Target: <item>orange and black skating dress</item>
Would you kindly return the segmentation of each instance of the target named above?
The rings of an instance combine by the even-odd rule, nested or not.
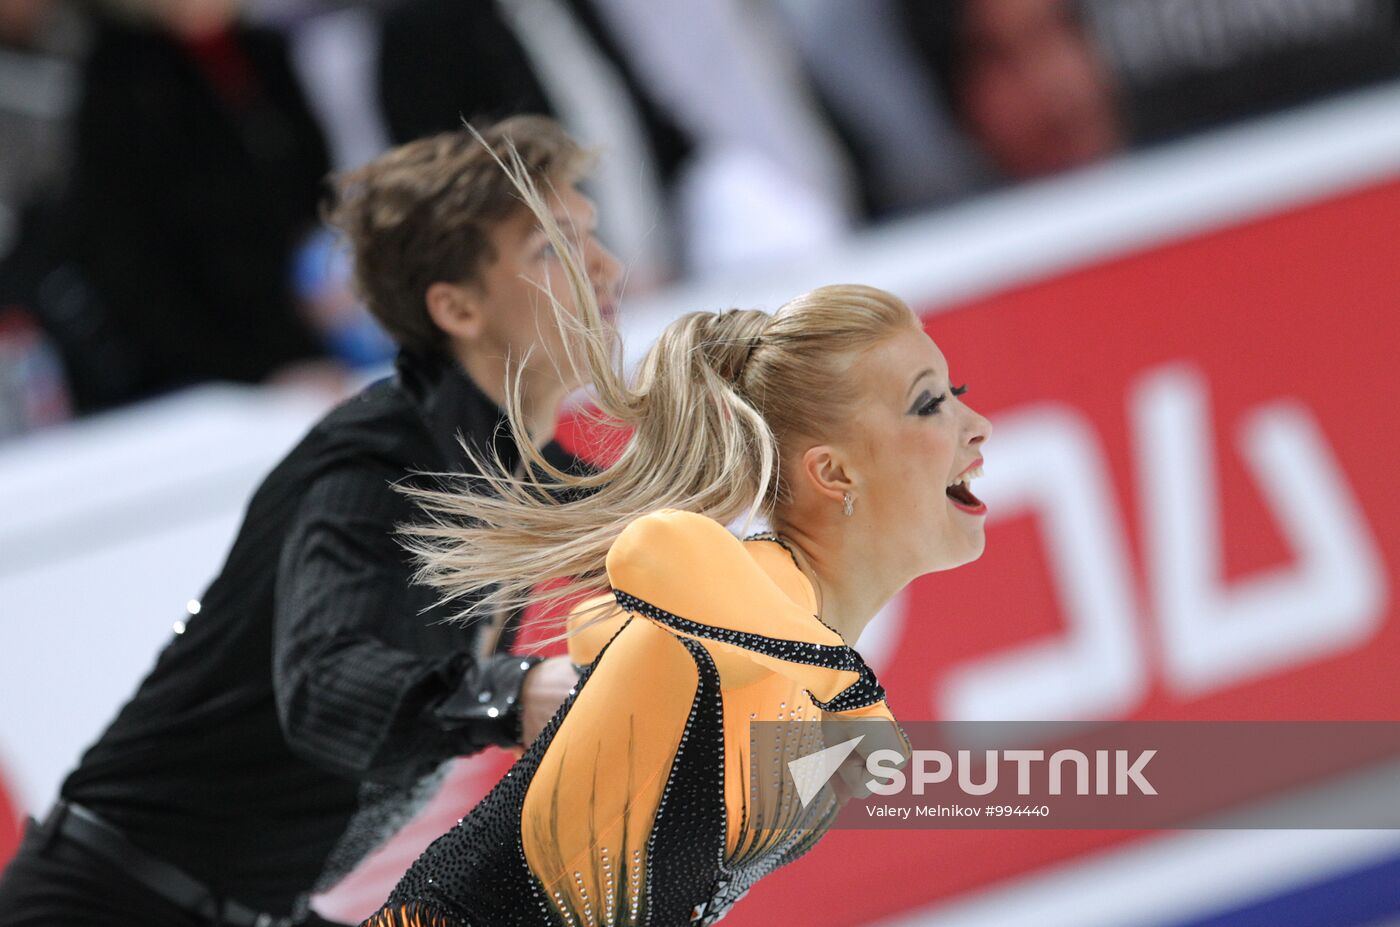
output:
[[[431,845],[404,877],[369,927],[505,927],[511,925],[562,927],[661,927],[715,923],[757,879],[803,854],[820,840],[838,809],[830,788],[803,807],[783,770],[786,761],[820,749],[820,713],[885,719],[898,730],[878,682],[856,652],[817,618],[813,588],[787,551],[767,535],[741,541],[712,518],[675,509],[639,517],[624,530],[608,553],[607,570],[619,613],[569,641],[576,663],[591,661],[570,698],[501,782],[457,826]],[[805,733],[752,754],[749,727],[758,721],[813,721],[789,726]],[[765,789],[752,788],[754,768],[765,774]]]

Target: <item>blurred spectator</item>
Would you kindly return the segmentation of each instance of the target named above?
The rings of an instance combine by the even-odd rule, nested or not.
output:
[[[993,175],[982,180],[1035,178],[1096,161],[1127,147],[1154,143],[1400,74],[1400,17],[1395,0],[951,0],[937,3],[899,0],[908,33],[949,110]],[[974,172],[966,175],[970,188],[977,184]]]
[[[672,275],[676,264],[669,235],[670,211],[666,191],[690,148],[687,140],[641,90],[585,0],[511,0],[507,2],[464,2],[460,0],[404,0],[386,13],[380,49],[381,103],[394,143],[461,126],[463,118],[478,122],[526,112],[553,114],[585,143],[599,146],[606,154],[588,185],[599,206],[602,235],[628,269],[630,290],[645,289]]]
[[[299,8],[306,0],[285,0],[287,5],[266,21],[287,33],[293,61],[312,108],[326,134],[335,171],[350,170],[375,158],[390,147],[390,137],[379,102],[378,81],[380,26],[380,11],[371,5],[358,5],[318,12]]]
[[[779,6],[816,88],[820,91],[846,141],[860,177],[865,209],[874,219],[914,211],[964,194],[984,182],[987,174],[960,128],[955,124],[934,83],[933,74],[907,30],[899,0],[782,0]]]
[[[1047,175],[1101,159],[1121,148],[1126,143],[1117,106],[1118,86],[1078,5],[1062,0],[949,0],[937,3],[902,0],[910,32],[934,73],[951,112],[991,167],[1006,178],[1019,180]]]
[[[84,408],[100,407],[201,380],[261,381],[271,376],[336,383],[334,368],[300,364],[322,354],[314,329],[300,317],[291,291],[292,255],[299,240],[313,228],[327,162],[323,139],[288,63],[284,44],[276,34],[240,22],[236,0],[113,0],[99,20],[94,47],[83,72],[72,180],[53,247],[72,262],[64,267],[62,295],[41,303],[64,348],[77,401]]]
[[[1086,7],[1124,91],[1128,130],[1135,143],[1154,142],[1296,104],[1400,74],[1400,14],[1395,0],[1175,0],[1092,0]]]
[[[774,5],[737,0],[591,0],[601,20],[646,89],[686,131],[697,146],[677,183],[676,209],[688,271],[704,275],[785,258],[833,245],[847,233],[861,213],[855,176],[847,154],[814,93],[786,24]]]
[[[378,100],[378,61],[381,4],[348,0],[247,0],[247,16],[286,34],[291,60],[311,108],[326,136],[334,169],[343,172],[373,160],[390,147],[389,135]],[[321,335],[322,341],[337,359],[355,368],[372,368],[392,360],[395,346],[354,293],[348,257],[327,228],[309,237],[295,256],[294,286],[301,306]]]

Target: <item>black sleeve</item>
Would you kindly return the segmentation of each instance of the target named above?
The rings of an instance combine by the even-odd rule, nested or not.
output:
[[[519,692],[526,670],[540,659],[502,654],[478,662],[470,652],[426,653],[413,646],[426,622],[409,593],[410,564],[393,533],[394,526],[413,519],[412,503],[390,486],[397,473],[388,464],[345,465],[316,479],[302,499],[280,555],[276,592],[273,667],[277,707],[285,735],[294,752],[323,768],[351,778],[403,783],[417,779],[446,758],[519,741]]]

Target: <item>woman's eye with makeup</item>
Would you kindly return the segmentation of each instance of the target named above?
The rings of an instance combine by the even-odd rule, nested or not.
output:
[[[967,392],[969,386],[965,383],[959,386],[950,388],[953,396],[960,396]]]
[[[947,398],[945,394],[930,399],[918,408],[918,414],[924,416],[936,414],[942,402]]]
[[[546,243],[538,250],[537,257],[538,260],[545,260],[557,257],[557,251],[552,243]]]

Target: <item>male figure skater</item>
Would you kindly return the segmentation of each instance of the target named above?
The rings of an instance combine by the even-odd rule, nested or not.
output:
[[[514,657],[482,643],[479,628],[435,623],[452,612],[411,579],[413,564],[394,536],[395,526],[422,521],[412,503],[393,484],[468,466],[458,436],[484,450],[493,445],[508,468],[522,461],[503,418],[507,362],[535,349],[522,377],[530,436],[556,467],[582,466],[551,440],[560,404],[572,387],[557,327],[537,285],[549,285],[566,305],[571,297],[558,259],[487,149],[463,130],[406,144],[342,179],[329,217],[351,243],[358,286],[372,312],[401,347],[395,376],[372,385],[324,417],[258,488],[223,569],[141,686],[63,784],[60,799],[44,821],[32,823],[16,858],[0,880],[0,918],[8,925],[227,925],[237,927],[325,923],[307,909],[308,894],[333,884],[427,799],[443,761],[494,745],[527,744],[543,727],[578,678],[567,658]],[[588,158],[557,124],[543,117],[515,117],[483,133],[497,155],[513,143],[565,229],[574,229],[601,306],[612,312],[619,265],[594,237],[592,206],[575,187]]]

